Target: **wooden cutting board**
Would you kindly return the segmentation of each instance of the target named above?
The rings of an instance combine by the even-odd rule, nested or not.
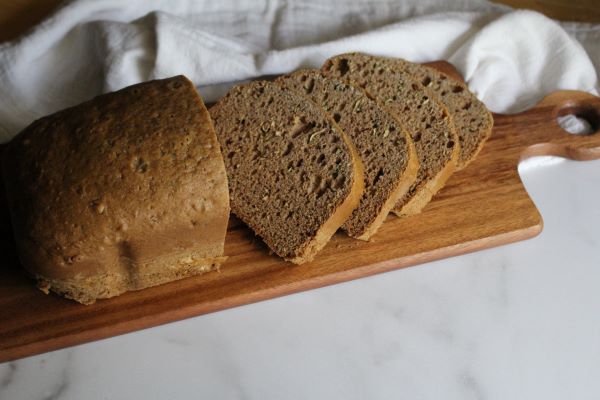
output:
[[[0,361],[5,361],[125,333],[185,318],[370,275],[533,237],[542,230],[542,218],[525,190],[517,170],[519,162],[525,158],[538,155],[556,155],[578,160],[600,158],[600,134],[578,136],[569,134],[556,124],[557,116],[569,113],[581,115],[589,120],[596,131],[600,125],[600,98],[576,91],[561,91],[548,96],[532,109],[516,115],[496,115],[493,134],[476,160],[465,169],[453,175],[445,187],[420,215],[404,219],[390,216],[371,243],[357,241],[338,233],[312,263],[296,266],[284,262],[269,253],[265,245],[237,220],[231,221],[226,240],[225,253],[230,257],[220,271],[124,295],[86,306],[38,291],[19,266],[4,205],[0,214],[3,263],[0,269]],[[432,64],[450,74],[457,74],[449,64],[441,62]]]

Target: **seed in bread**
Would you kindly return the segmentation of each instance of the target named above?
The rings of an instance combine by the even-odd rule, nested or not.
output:
[[[192,83],[182,75],[172,78],[139,84],[111,93],[35,121],[8,144],[3,163],[4,180],[21,264],[38,280],[39,289],[52,291],[85,304],[93,303],[96,299],[112,297],[130,290],[136,290],[216,269],[223,261],[224,241],[229,214],[229,202],[225,168],[209,115]]]
[[[396,205],[393,211],[400,216],[418,214],[444,184],[454,171],[458,153],[458,140],[454,126],[446,108],[440,103],[426,94],[422,85],[416,81],[393,59],[378,57],[357,53],[351,53],[333,57],[326,61],[322,69],[325,75],[344,80],[351,84],[365,89],[367,93],[384,106],[386,110],[398,118],[401,123],[409,132],[415,144],[419,161],[419,169],[416,180],[407,193]]]
[[[362,163],[353,145],[336,123],[320,108],[306,97],[272,82],[257,81],[234,87],[209,110],[223,151],[228,176],[232,211],[256,233],[278,255],[291,262],[300,264],[312,260],[316,254],[357,207],[364,188]]]
[[[276,81],[286,87],[303,93],[330,114],[352,141],[360,154],[365,170],[365,191],[358,207],[341,227],[352,237],[368,241],[375,233],[400,198],[404,196],[415,180],[418,167],[418,162],[415,149],[411,139],[398,121],[369,98],[363,90],[335,79],[324,77],[319,70],[302,70],[280,78]]]

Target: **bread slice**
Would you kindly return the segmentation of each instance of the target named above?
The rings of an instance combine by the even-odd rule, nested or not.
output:
[[[402,68],[403,64],[394,59],[373,56],[357,53],[351,53],[333,57],[326,61],[322,69],[326,76],[335,77],[366,90],[368,94],[384,106],[386,110],[397,117],[401,123],[409,132],[415,145],[420,165],[416,180],[408,191],[396,205],[393,211],[398,215],[405,216],[419,213],[443,185],[454,171],[459,151],[458,139],[454,126],[447,110],[443,105],[424,92],[424,87]]]
[[[223,151],[229,180],[232,211],[256,233],[277,254],[287,260],[299,264],[311,261],[358,205],[364,189],[362,161],[352,143],[330,116],[308,99],[275,83],[257,81],[235,87],[214,105],[210,110]]]
[[[471,92],[465,84],[434,68],[401,60],[402,66],[421,82],[429,96],[434,96],[444,104],[449,111],[456,127],[460,144],[460,151],[457,164],[458,170],[466,167],[477,155],[491,134],[493,125],[493,119],[492,115],[483,103]]]
[[[98,299],[112,297],[130,290],[136,290],[216,269],[223,261],[224,242],[229,215],[229,203],[225,167],[209,115],[193,85],[185,76],[139,84],[111,93],[35,121],[7,145],[3,164],[4,180],[19,257],[23,265],[38,281],[38,287],[46,292],[51,290],[86,305]]]
[[[330,114],[352,141],[360,154],[365,170],[365,190],[358,207],[342,226],[349,236],[363,240],[368,240],[374,235],[398,200],[405,195],[415,180],[418,169],[418,162],[414,145],[407,133],[396,119],[380,107],[360,89],[338,80],[324,77],[319,70],[302,70],[280,78],[276,81],[286,87],[303,93]]]

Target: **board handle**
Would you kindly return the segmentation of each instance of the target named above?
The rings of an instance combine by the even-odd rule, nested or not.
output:
[[[530,145],[525,148],[521,155],[521,160],[531,157],[545,155],[558,156],[573,160],[591,160],[600,158],[600,98],[585,92],[564,90],[552,93],[543,98],[534,108],[524,112],[535,134],[529,136],[528,141]],[[585,119],[590,124],[592,132],[588,134],[572,134],[563,129],[558,123],[557,118],[569,114]]]

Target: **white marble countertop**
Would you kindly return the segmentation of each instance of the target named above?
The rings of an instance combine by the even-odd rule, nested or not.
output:
[[[275,399],[392,399],[600,399],[600,161],[580,163],[567,161],[522,169],[523,180],[545,219],[545,229],[539,237],[523,242],[203,316],[147,330],[32,357],[0,365],[0,399]]]

